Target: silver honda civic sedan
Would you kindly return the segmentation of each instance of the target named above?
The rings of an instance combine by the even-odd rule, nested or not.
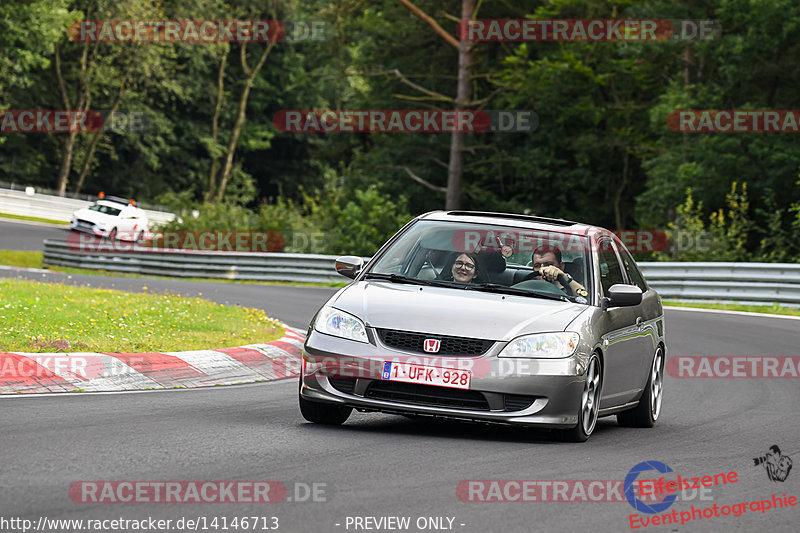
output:
[[[342,425],[354,410],[558,429],[567,440],[586,441],[593,432],[598,418],[614,414],[622,426],[653,427],[661,411],[666,347],[662,303],[657,293],[650,288],[627,249],[611,231],[564,220],[524,215],[460,211],[423,214],[407,224],[366,263],[359,256],[338,257],[335,270],[354,281],[336,293],[314,316],[305,341],[299,391],[300,412],[308,422]]]

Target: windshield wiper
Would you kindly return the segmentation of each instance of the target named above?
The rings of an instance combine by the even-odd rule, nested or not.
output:
[[[482,283],[469,285],[466,288],[474,290],[524,296],[533,296],[551,299],[555,300],[571,302],[571,300],[565,295],[561,295],[548,292],[516,288],[494,283]]]
[[[403,283],[452,288],[456,286],[449,282],[443,281],[420,279],[402,275],[396,274],[370,273],[365,275],[365,279],[375,279],[384,280],[396,283]]]

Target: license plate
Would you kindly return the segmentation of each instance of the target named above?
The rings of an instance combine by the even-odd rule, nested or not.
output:
[[[470,389],[472,371],[407,363],[389,362],[384,362],[381,378],[382,380],[421,384],[464,389]]]

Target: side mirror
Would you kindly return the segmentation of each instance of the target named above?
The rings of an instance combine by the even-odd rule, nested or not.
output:
[[[639,305],[642,300],[642,292],[640,288],[633,285],[615,284],[610,287],[608,292],[609,296],[601,299],[601,306],[604,311],[609,308],[616,307],[632,306]]]
[[[363,267],[364,262],[362,258],[357,256],[340,256],[335,261],[335,269],[339,274],[352,279],[356,277]]]

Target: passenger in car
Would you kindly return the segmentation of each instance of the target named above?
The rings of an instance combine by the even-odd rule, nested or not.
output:
[[[466,252],[458,254],[452,264],[450,271],[450,276],[446,275],[443,279],[450,280],[461,283],[470,283],[476,280],[480,273],[480,268],[477,253]]]
[[[568,294],[586,298],[588,293],[583,285],[577,281],[573,279],[571,275],[565,272],[565,265],[562,259],[562,251],[556,246],[551,247],[546,246],[536,249],[533,253],[532,258],[533,274],[529,275],[526,279],[535,279],[540,278],[551,283]],[[567,286],[564,286],[558,279],[561,275],[565,276],[567,281]]]

